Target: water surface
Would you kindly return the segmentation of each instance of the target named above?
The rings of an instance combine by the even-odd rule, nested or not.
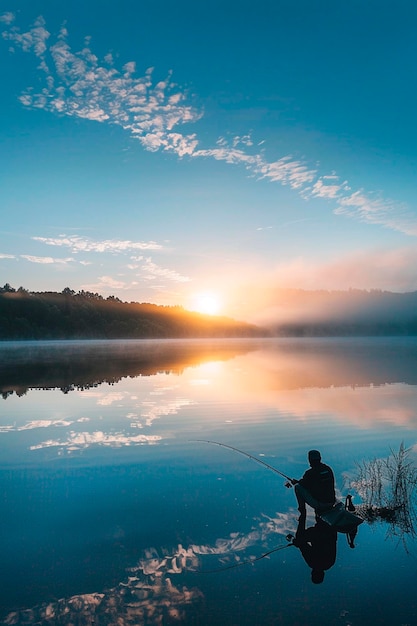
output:
[[[413,339],[359,339],[4,343],[0,345],[0,472],[3,509],[0,521],[0,619],[9,624],[61,623],[130,624],[415,624],[417,620],[415,593],[417,566],[414,538],[393,536],[390,526],[361,524],[354,549],[349,548],[344,535],[338,535],[336,562],[321,585],[311,584],[310,570],[298,549],[288,545],[287,534],[295,531],[297,522],[294,494],[276,474],[232,451],[195,440],[221,441],[249,452],[291,476],[299,477],[306,469],[306,450],[317,447],[334,470],[340,497],[346,495],[358,461],[386,456],[402,442],[409,448],[417,443],[417,341]],[[268,558],[258,558],[278,547]],[[252,559],[253,564],[237,565]]]

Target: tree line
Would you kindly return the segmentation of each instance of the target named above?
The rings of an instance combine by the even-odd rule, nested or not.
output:
[[[188,311],[179,306],[162,306],[148,303],[124,302],[114,296],[104,298],[100,294],[82,290],[77,292],[67,287],[61,292],[32,292],[22,287],[15,289],[7,283],[0,289],[0,340],[80,339],[125,339],[158,338],[247,337],[262,336],[266,332],[259,327],[225,317],[216,317]]]

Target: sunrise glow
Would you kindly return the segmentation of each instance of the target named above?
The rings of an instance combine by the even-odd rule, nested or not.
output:
[[[212,293],[202,293],[198,294],[193,298],[192,309],[197,312],[208,315],[218,315],[221,309],[221,303],[219,298],[216,294]]]
[[[282,307],[279,288],[319,291],[380,290],[400,293],[417,289],[417,208],[414,166],[416,137],[413,76],[417,43],[408,11],[377,8],[378,22],[371,3],[361,3],[360,21],[353,3],[331,3],[332,11],[305,3],[269,3],[266,11],[256,3],[216,5],[208,12],[198,3],[134,3],[121,0],[78,12],[77,3],[33,3],[16,0],[0,13],[0,58],[3,75],[0,123],[3,161],[2,201],[3,205],[0,265],[3,283],[37,292],[85,291],[130,302],[182,307],[210,315],[223,315],[252,323],[279,322]],[[203,32],[216,32],[216,46],[207,47]],[[346,44],[354,31],[355,45]]]

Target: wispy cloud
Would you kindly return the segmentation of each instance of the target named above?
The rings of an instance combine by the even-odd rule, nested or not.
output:
[[[150,281],[157,279],[167,279],[171,281],[181,283],[190,281],[189,277],[182,275],[175,271],[167,268],[164,268],[158,265],[149,257],[145,258],[141,261],[140,270],[138,274],[141,278]]]
[[[40,17],[28,31],[22,32],[13,25],[2,34],[5,40],[27,52],[32,52],[39,58],[44,80],[42,90],[28,89],[20,98],[24,106],[42,109],[57,114],[116,124],[128,131],[142,143],[146,149],[155,150],[162,148],[173,151],[180,155],[186,154],[195,148],[194,136],[185,136],[172,130],[179,125],[197,121],[202,113],[186,102],[187,94],[179,90],[169,75],[163,81],[153,82],[153,68],[149,68],[143,76],[135,77],[136,65],[133,61],[126,63],[120,71],[115,68],[112,55],[108,53],[101,62],[90,48],[88,38],[81,50],[73,52],[68,42],[68,32],[64,26],[53,40],[46,29],[44,20]],[[11,26],[12,20],[10,14],[4,14],[3,23]]]
[[[14,255],[6,254],[2,253],[0,253],[0,259],[14,259],[17,257]]]
[[[45,257],[29,255],[20,255],[20,257],[32,263],[41,264],[58,264],[65,265],[75,260],[72,258],[61,258]]]
[[[318,166],[312,167],[304,160],[292,155],[285,155],[274,161],[267,160],[261,141],[254,142],[249,134],[236,136],[228,140],[220,138],[213,147],[202,147],[196,133],[183,134],[178,130],[182,125],[199,122],[204,112],[192,105],[188,93],[174,84],[171,73],[163,80],[156,82],[153,78],[153,68],[149,68],[142,76],[136,76],[136,65],[134,61],[126,62],[121,69],[116,69],[112,54],[108,54],[101,60],[92,52],[89,37],[80,51],[74,52],[69,45],[67,29],[62,27],[57,37],[51,37],[41,16],[25,33],[16,26],[13,13],[4,13],[0,18],[3,29],[3,38],[9,42],[12,51],[18,48],[35,56],[39,61],[38,67],[43,84],[41,88],[28,88],[19,99],[25,107],[42,109],[58,115],[83,118],[98,122],[118,125],[139,141],[146,150],[154,151],[161,150],[172,152],[179,157],[210,158],[230,164],[244,166],[251,176],[291,187],[305,200],[320,198],[331,206],[335,214],[382,226],[417,237],[417,218],[407,206],[362,190],[352,190],[348,183],[334,174],[319,173]],[[111,242],[92,242],[78,237],[43,240],[51,245],[62,245],[71,240],[71,249],[75,252],[83,250],[118,251],[125,245],[125,249],[157,249],[155,243]]]
[[[155,287],[155,282],[159,281],[157,288],[161,287],[161,282],[182,283],[190,282],[190,278],[173,269],[159,265],[149,256],[140,255],[131,256],[132,252],[154,251],[158,252],[164,249],[162,245],[152,241],[147,242],[126,240],[94,240],[86,237],[61,235],[54,238],[35,236],[31,239],[51,247],[69,248],[73,254],[96,254],[129,255],[129,261],[123,269],[123,273],[116,278],[107,274],[99,276],[93,283],[84,284],[79,287],[89,291],[124,290],[136,288],[139,279],[150,287]],[[57,258],[46,256],[19,255],[20,257],[32,263],[47,264],[67,264],[71,262],[78,262],[85,265],[90,265],[91,261],[85,259],[79,261],[75,258]],[[127,271],[131,273],[129,279],[124,279]]]
[[[304,187],[307,183],[311,183],[314,179],[316,175],[316,171],[308,168],[305,164],[298,160],[294,159],[290,156],[286,156],[276,161],[269,163],[260,159],[255,170],[261,177],[269,179],[274,182],[279,182],[284,185],[288,185],[298,190]]]
[[[174,270],[157,265],[151,258],[146,258],[138,257],[134,263],[127,266],[128,269],[134,272],[134,279],[124,280],[107,275],[99,276],[95,282],[81,285],[80,288],[88,291],[101,292],[136,289],[139,279],[144,288],[144,280],[148,287],[154,287],[158,289],[166,289],[166,283],[181,283],[190,282],[190,278],[181,274]],[[153,283],[158,280],[158,284],[153,286]]]
[[[377,197],[376,194],[368,194],[361,190],[349,194],[339,198],[338,206],[335,210],[335,214],[345,215],[356,218],[362,221],[382,225],[407,234],[417,236],[417,221],[416,216],[411,213],[405,203],[398,203],[393,200]]]
[[[339,177],[335,175],[321,176],[308,191],[310,192],[311,196],[329,199],[336,199],[340,198],[343,191],[348,189],[346,182],[340,183]]]
[[[136,242],[128,240],[109,240],[95,241],[86,237],[62,235],[56,238],[38,237],[32,237],[33,240],[41,242],[47,245],[59,247],[65,247],[70,248],[73,253],[86,252],[109,253],[118,253],[139,250],[161,250],[162,246],[153,241],[147,242]]]
[[[118,280],[113,278],[110,276],[100,276],[95,283],[86,284],[82,284],[80,287],[81,289],[89,291],[105,291],[109,289],[112,290],[124,290],[128,289],[132,287],[132,283]]]

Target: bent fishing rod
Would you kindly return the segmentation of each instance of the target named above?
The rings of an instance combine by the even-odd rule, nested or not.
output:
[[[196,442],[202,442],[217,445],[231,450],[241,454],[254,461],[260,464],[274,472],[284,478],[292,484],[293,479],[288,476],[269,464],[258,458],[248,453],[230,445],[214,441],[208,440],[197,440],[190,440]]]

